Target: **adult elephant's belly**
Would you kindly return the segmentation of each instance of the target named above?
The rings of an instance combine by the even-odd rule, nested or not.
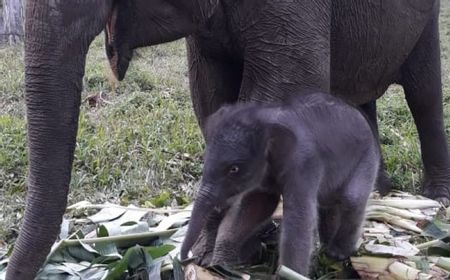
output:
[[[438,1],[430,0],[369,0],[365,1],[353,0],[334,0],[333,5],[333,15],[331,41],[331,89],[333,94],[340,96],[353,103],[359,105],[375,100],[382,95],[390,84],[397,82],[400,76],[400,69],[413,49],[427,23],[432,18],[437,7]]]

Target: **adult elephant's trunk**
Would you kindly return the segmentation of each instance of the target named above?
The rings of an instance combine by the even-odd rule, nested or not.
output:
[[[24,280],[33,279],[46,257],[60,230],[61,221],[66,205],[75,145],[85,59],[90,42],[102,29],[108,15],[108,0],[96,5],[94,1],[58,1],[43,0],[39,1],[27,1],[26,12],[25,61],[25,76],[29,155],[29,169],[27,203],[23,224],[7,270],[6,280]]]
[[[214,208],[218,205],[217,196],[210,192],[210,188],[202,184],[202,185],[197,196],[191,216],[187,233],[181,248],[180,256],[181,260],[187,259],[189,251],[197,240],[203,227],[204,227],[209,216],[212,212]]]

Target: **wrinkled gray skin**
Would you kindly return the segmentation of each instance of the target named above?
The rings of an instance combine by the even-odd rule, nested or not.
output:
[[[443,127],[438,22],[439,0],[301,0],[295,1],[239,0],[101,0],[40,0],[26,2],[25,74],[29,153],[28,199],[23,223],[8,270],[7,280],[32,279],[45,258],[60,229],[61,218],[65,208],[76,140],[80,100],[86,55],[91,41],[107,26],[107,51],[113,70],[119,78],[123,78],[134,48],[170,41],[187,36],[190,86],[194,109],[203,131],[205,118],[224,104],[249,100],[268,102],[286,98],[281,92],[295,92],[298,87],[314,88],[340,96],[357,105],[363,105],[376,121],[374,102],[393,83],[398,83],[405,87],[407,100],[419,132],[425,172],[425,195],[448,203],[450,180],[448,149]],[[389,183],[378,187],[387,189]]]
[[[271,215],[278,204],[280,195],[283,196],[283,216],[280,246],[280,264],[285,265],[307,276],[313,244],[314,231],[318,223],[321,242],[329,256],[338,259],[344,259],[354,251],[364,217],[367,200],[376,182],[380,158],[378,143],[368,122],[358,110],[327,94],[314,93],[300,96],[281,106],[253,104],[241,104],[225,107],[212,115],[206,129],[207,143],[202,183],[197,196],[187,234],[181,249],[181,258],[185,259],[190,248],[197,239],[209,216],[217,208],[231,206],[220,223],[216,239],[211,265],[222,264],[234,264],[240,261],[240,249],[245,243]]]
[[[194,262],[202,267],[206,267],[210,265],[212,260],[217,234],[222,220],[227,212],[228,208],[226,209],[216,209],[209,215],[205,224],[191,249],[192,255],[195,256]],[[255,265],[261,263],[262,252],[263,250],[262,242],[267,241],[267,232],[269,232],[269,238],[276,239],[277,231],[275,231],[274,225],[269,221],[250,236],[246,237],[244,244],[239,248],[237,254],[239,258],[236,262],[236,264],[249,265]],[[266,238],[262,238],[261,234],[266,234]]]

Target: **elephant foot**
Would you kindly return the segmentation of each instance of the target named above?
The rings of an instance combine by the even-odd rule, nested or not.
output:
[[[195,264],[202,267],[206,267],[210,266],[213,256],[213,249],[209,246],[203,243],[198,243],[192,248],[192,252],[195,257],[196,257]]]
[[[437,185],[432,183],[433,182],[429,182],[424,184],[423,191],[424,196],[435,200],[441,203],[446,207],[450,205],[450,182],[444,185],[442,184]]]
[[[221,266],[231,268],[235,267],[239,265],[239,262],[236,260],[238,259],[236,255],[235,258],[224,257],[220,257],[214,256],[212,259],[211,263],[210,261],[210,266]]]
[[[217,265],[229,267],[237,266],[239,263],[240,257],[238,251],[239,253],[239,248],[242,248],[242,245],[237,244],[234,242],[223,241],[216,243],[216,247],[214,248],[214,252],[212,260],[210,265],[212,266]]]
[[[330,258],[337,261],[343,261],[349,258],[352,254],[354,250],[343,250],[339,248],[335,247],[330,247],[332,248],[326,248],[325,250],[325,254]]]
[[[393,186],[393,184],[389,176],[386,171],[387,170],[381,169],[380,169],[377,180],[376,187],[376,188],[382,196],[386,195],[392,190]]]
[[[195,263],[200,266],[205,267],[209,266],[212,260],[216,239],[218,229],[223,218],[224,212],[214,211],[209,217],[204,229],[200,233],[200,235],[197,240],[194,244],[191,250],[196,259]]]

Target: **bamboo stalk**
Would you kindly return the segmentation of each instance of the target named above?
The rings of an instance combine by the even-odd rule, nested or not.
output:
[[[438,239],[434,239],[436,240],[433,240],[416,245],[416,248],[420,249],[418,250],[423,250],[433,246],[437,245],[442,241]]]
[[[416,220],[423,220],[429,218],[425,215],[420,213],[414,213],[410,211],[403,209],[396,208],[388,206],[380,205],[369,205],[366,210],[367,213],[379,212],[386,213],[398,216],[404,218]]]
[[[404,220],[398,217],[391,215],[387,213],[370,213],[365,217],[368,219],[375,220],[383,222],[386,222],[403,228],[409,230],[419,233],[423,231],[415,225],[411,224],[409,220]]]
[[[185,275],[185,280],[225,280],[225,279],[214,273],[203,268],[193,264],[189,264],[189,265],[185,267],[184,271]]]
[[[81,242],[85,244],[92,244],[107,243],[111,242],[116,243],[123,241],[130,241],[137,240],[154,237],[169,237],[179,229],[172,229],[164,231],[156,232],[151,232],[132,234],[116,236],[100,237],[96,238],[63,240],[61,242],[61,246],[66,247],[77,245]]]
[[[412,199],[384,199],[378,200],[372,199],[369,201],[369,205],[380,205],[394,207],[404,209],[413,209],[434,208],[440,208],[441,206],[442,205],[438,202],[433,200],[426,199],[422,200]]]
[[[283,278],[290,280],[310,280],[310,279],[304,276],[285,266],[281,265],[278,269],[277,271],[277,275]]]
[[[436,265],[445,270],[449,272],[450,272],[450,258],[446,257],[439,257],[437,260]]]
[[[432,277],[426,277],[429,275],[425,274],[422,274],[420,270],[417,269],[400,262],[396,261],[389,266],[388,271],[389,271],[391,276],[394,276],[395,279],[414,280],[418,279],[420,274],[421,274],[420,280],[421,279],[428,279]]]
[[[189,209],[164,209],[158,208],[160,209],[148,208],[136,208],[132,207],[124,206],[109,204],[89,204],[83,205],[78,203],[67,207],[67,210],[80,209],[95,209],[114,208],[128,210],[133,211],[150,212],[158,214],[171,214],[183,212],[190,212],[193,210]]]

